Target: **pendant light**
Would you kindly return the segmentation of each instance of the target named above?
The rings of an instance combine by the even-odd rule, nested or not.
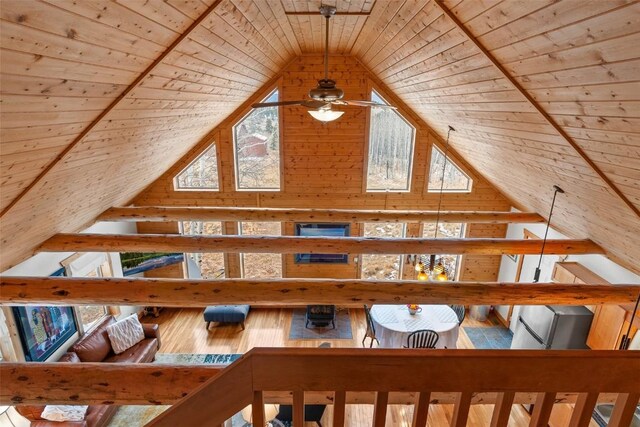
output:
[[[447,160],[449,141],[451,131],[456,131],[453,127],[449,125],[447,135],[445,147],[441,179],[441,183],[437,213],[434,234],[434,239],[438,239],[437,238],[443,193]],[[448,273],[442,262],[442,256],[436,265],[434,265],[435,260],[435,256],[432,256],[433,260],[430,265],[430,267],[432,274],[432,280],[441,281],[445,281],[449,280]]]
[[[541,269],[540,269],[545,246],[548,234],[551,219],[553,212],[557,194],[565,192],[558,185],[553,185],[554,191],[551,207],[549,215],[543,240],[538,265],[535,270],[534,276],[533,283],[537,283],[539,280],[541,272]]]

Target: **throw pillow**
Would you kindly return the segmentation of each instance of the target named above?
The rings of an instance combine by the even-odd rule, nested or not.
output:
[[[46,405],[40,416],[42,418],[51,421],[65,422],[66,421],[83,421],[87,410],[88,406],[84,405]]]
[[[144,331],[142,326],[138,319],[136,314],[134,314],[107,327],[107,333],[113,349],[114,353],[119,354],[123,352],[144,339]]]

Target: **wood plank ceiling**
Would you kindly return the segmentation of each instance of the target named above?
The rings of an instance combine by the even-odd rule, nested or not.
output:
[[[35,246],[55,233],[75,231],[90,223],[106,208],[124,204],[159,176],[211,130],[298,55],[322,52],[322,17],[289,15],[285,12],[317,11],[321,1],[285,0],[155,0],[144,2],[117,0],[3,0],[0,19],[2,103],[0,145],[2,229],[2,270],[26,257]],[[449,123],[457,129],[450,142],[467,161],[521,206],[547,215],[554,183],[563,187],[567,193],[559,197],[553,225],[576,238],[590,238],[605,247],[611,256],[639,271],[640,204],[640,6],[637,1],[588,1],[445,0],[444,4],[476,40],[477,44],[446,15],[435,0],[325,0],[346,12],[372,12],[368,15],[336,16],[332,21],[329,51],[353,55],[443,137]],[[486,55],[491,55],[535,103],[525,97]],[[561,135],[548,119],[556,123],[571,141]],[[593,165],[575,150],[580,148]],[[536,110],[535,102],[548,117]]]

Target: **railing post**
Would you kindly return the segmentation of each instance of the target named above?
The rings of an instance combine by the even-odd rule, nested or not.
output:
[[[593,410],[597,402],[598,397],[598,393],[583,393],[578,395],[576,402],[574,406],[571,418],[569,423],[569,427],[588,427],[591,421]]]
[[[333,422],[333,427],[343,427],[345,422],[345,415],[346,395],[346,391],[335,391],[334,395]]]
[[[547,427],[548,423],[555,401],[555,397],[556,393],[550,392],[544,393],[539,393],[536,400],[530,422],[529,427]]]
[[[388,399],[388,392],[384,391],[378,391],[376,395],[373,418],[373,427],[385,427],[387,409]]]
[[[414,409],[412,427],[425,427],[427,422],[430,399],[431,393],[426,391],[419,393],[417,399]]]
[[[304,391],[301,390],[293,392],[293,425],[298,426],[303,426],[304,424],[305,409],[304,406]]]
[[[493,413],[491,422],[490,427],[507,427],[510,416],[515,395],[515,392],[503,392],[497,394]]]
[[[472,393],[470,392],[463,392],[457,394],[453,417],[452,418],[451,427],[466,427],[469,411],[471,403]]]
[[[626,427],[630,425],[635,411],[636,406],[640,397],[640,393],[635,393],[631,394],[627,393],[620,393],[617,398],[615,404],[608,426],[611,427]]]
[[[254,391],[252,406],[252,422],[253,426],[262,427],[266,425],[264,404],[263,393],[262,391]]]

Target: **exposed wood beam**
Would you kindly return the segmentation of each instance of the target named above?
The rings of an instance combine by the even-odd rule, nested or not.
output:
[[[296,16],[313,16],[324,17],[318,12],[303,12],[289,11],[285,11],[285,15]],[[334,16],[369,16],[372,12],[341,12],[337,11]]]
[[[405,223],[428,222],[435,222],[438,214],[434,211],[347,210],[317,209],[248,208],[220,207],[173,207],[152,206],[148,207],[112,207],[99,216],[98,221],[160,222],[165,221],[185,221],[189,220],[210,221],[303,221],[326,222],[401,222]],[[529,223],[544,222],[544,218],[537,213],[519,212],[464,211],[445,211],[440,213],[439,222],[456,223],[460,222],[471,223]]]
[[[640,285],[532,283],[456,282],[439,283],[412,281],[386,281],[327,279],[221,279],[217,280],[120,278],[4,277],[0,278],[0,305],[94,304],[99,305],[150,305],[189,307],[202,307],[215,304],[304,305],[311,304],[389,304],[408,303],[431,304],[537,305],[558,304],[566,305],[619,304],[634,303],[640,290]]]
[[[173,365],[90,363],[48,363],[44,364],[22,363],[0,363],[0,404],[12,405],[17,404],[53,404],[57,403],[78,404],[85,402],[89,404],[131,404],[150,405],[174,403],[224,370],[220,365]]]
[[[502,65],[488,50],[441,0],[434,0],[439,7],[454,23],[466,36],[484,55],[514,87],[544,118],[558,133],[562,137],[605,183],[639,218],[640,216],[640,211],[615,184],[597,165],[573,139],[541,106],[528,92]]]
[[[67,146],[44,168],[32,182],[21,191],[19,195],[8,204],[0,213],[0,218],[8,212],[34,187],[48,174],[50,170],[63,160],[71,150],[83,140],[86,135],[90,132],[124,99],[147,77],[151,74],[162,61],[184,40],[206,19],[207,19],[223,0],[215,0],[180,36],[169,45],[165,51],[161,54],[119,95]]]
[[[357,254],[470,254],[491,255],[514,254],[540,254],[542,241],[536,240],[498,239],[494,238],[478,239],[438,239],[345,237],[341,238],[319,237],[267,236],[197,236],[154,234],[57,234],[42,244],[36,251],[63,252],[137,252],[204,252],[241,253],[317,253],[338,254],[342,253]],[[554,239],[547,240],[544,249],[544,254],[601,254],[605,251],[591,240]]]

